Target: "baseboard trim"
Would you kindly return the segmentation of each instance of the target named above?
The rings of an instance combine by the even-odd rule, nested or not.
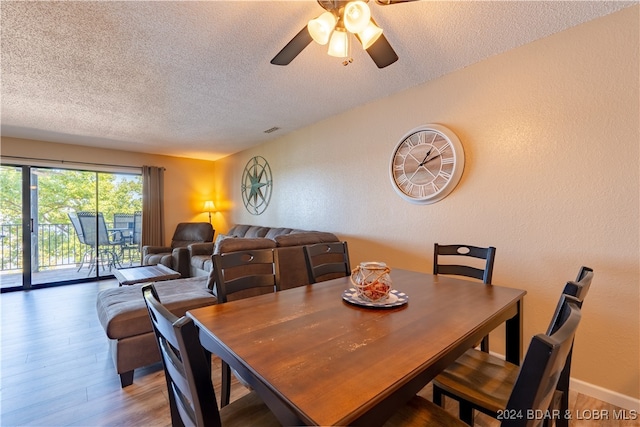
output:
[[[618,407],[629,410],[634,410],[640,412],[640,399],[636,399],[611,390],[579,380],[571,378],[570,383],[570,390],[598,399]]]

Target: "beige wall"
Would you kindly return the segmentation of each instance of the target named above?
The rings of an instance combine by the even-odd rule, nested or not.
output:
[[[166,214],[168,239],[178,221],[208,220],[199,210],[202,202],[210,197],[224,210],[214,215],[215,230],[223,232],[236,222],[332,231],[349,242],[353,264],[366,260],[385,260],[391,267],[431,271],[433,242],[497,246],[494,283],[527,289],[525,308],[525,337],[545,330],[564,281],[573,278],[582,264],[595,268],[596,276],[584,310],[584,319],[576,339],[573,375],[587,392],[605,388],[603,398],[618,397],[615,403],[638,407],[639,389],[639,268],[639,140],[639,10],[637,6],[508,52],[407,91],[326,120],[252,149],[213,163],[201,161],[2,138],[1,154],[140,166],[144,164],[166,167]],[[464,145],[467,162],[462,181],[450,196],[435,205],[420,206],[406,203],[392,191],[387,169],[392,150],[405,131],[426,123],[442,123],[456,132]],[[249,157],[263,155],[271,165],[275,179],[270,207],[260,216],[251,216],[243,207],[239,189],[242,170]],[[500,351],[502,338],[498,332],[492,350]]]
[[[638,10],[636,6],[492,58],[449,75],[289,134],[259,147],[216,162],[217,181],[229,184],[219,193],[237,208],[224,217],[226,221],[333,231],[349,242],[353,264],[366,260],[385,260],[391,267],[431,271],[433,242],[491,245],[498,247],[493,283],[527,289],[525,312],[525,337],[545,330],[564,281],[574,278],[582,264],[595,268],[595,279],[584,309],[584,318],[576,340],[573,376],[579,380],[636,399],[640,398],[639,379],[639,128]],[[425,123],[441,123],[454,130],[464,145],[467,162],[462,181],[450,196],[437,204],[422,206],[406,203],[393,192],[387,172],[392,149],[406,131]],[[242,166],[254,155],[265,156],[273,171],[273,196],[269,208],[261,216],[252,216],[243,209],[239,191]],[[500,336],[496,337],[493,349],[499,351]]]
[[[64,160],[65,167],[77,167],[81,169],[82,165],[74,165],[73,162],[81,162],[140,167],[144,165],[165,167],[165,241],[169,244],[177,223],[195,221],[208,221],[208,214],[201,212],[205,200],[211,199],[215,200],[215,189],[214,170],[215,166],[214,162],[181,158],[84,147],[74,145],[60,144],[3,137],[1,141],[0,152],[3,162],[16,161],[7,156],[14,156],[41,159]]]

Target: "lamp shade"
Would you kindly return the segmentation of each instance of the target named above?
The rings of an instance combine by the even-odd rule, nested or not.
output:
[[[384,31],[374,23],[372,19],[370,19],[368,24],[365,29],[357,33],[357,37],[360,41],[364,49],[368,49],[372,45],[374,44],[383,32]]]
[[[371,17],[371,13],[367,4],[363,1],[358,0],[350,2],[345,6],[343,18],[344,20],[344,25],[347,30],[352,33],[359,33],[365,29],[370,21]]]
[[[337,21],[335,16],[330,12],[325,12],[317,18],[309,21],[307,27],[310,34],[314,41],[315,41],[319,44],[324,45],[328,42],[331,34],[335,27]]]
[[[211,212],[215,211],[215,206],[213,202],[214,201],[205,201],[203,209],[204,212]]]
[[[348,35],[345,30],[340,28],[336,28],[332,34],[330,39],[328,51],[328,55],[343,58],[349,55]]]

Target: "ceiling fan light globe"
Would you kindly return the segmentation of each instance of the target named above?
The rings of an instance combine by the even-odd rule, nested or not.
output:
[[[307,27],[310,34],[314,41],[321,45],[325,45],[329,40],[331,34],[335,27],[337,22],[336,17],[332,13],[327,11],[315,19],[309,21]]]
[[[348,36],[347,32],[343,29],[337,28],[333,33],[330,40],[328,50],[328,55],[341,58],[347,57],[349,54]]]
[[[362,31],[357,33],[357,37],[363,46],[365,50],[372,46],[378,39],[382,35],[383,31],[380,27],[378,27],[371,19],[366,28]]]
[[[364,1],[359,0],[350,2],[345,6],[343,18],[345,27],[350,33],[358,33],[364,30],[367,26],[371,18],[371,13],[369,7]]]

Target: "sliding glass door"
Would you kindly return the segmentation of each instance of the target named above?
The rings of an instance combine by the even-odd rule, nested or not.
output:
[[[0,170],[0,182],[2,189],[0,208],[0,224],[2,240],[2,259],[0,263],[0,287],[2,291],[80,282],[113,275],[112,269],[140,264],[139,230],[141,230],[142,178],[140,174],[106,172],[46,167],[1,165]]]

